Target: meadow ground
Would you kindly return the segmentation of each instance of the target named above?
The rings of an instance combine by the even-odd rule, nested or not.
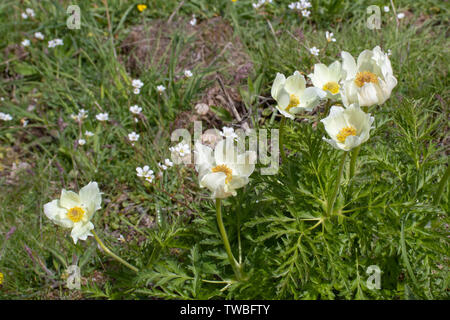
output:
[[[448,173],[449,65],[449,2],[440,0],[420,1],[311,1],[310,15],[289,8],[291,1],[274,0],[255,8],[256,0],[164,0],[142,1],[146,8],[133,1],[27,1],[3,0],[0,4],[0,222],[0,299],[231,299],[449,299],[448,223],[449,201]],[[327,134],[320,120],[326,116],[327,102],[286,122],[283,137],[286,154],[276,175],[262,175],[258,164],[247,185],[221,203],[232,251],[243,266],[244,279],[236,280],[217,227],[214,203],[208,190],[200,187],[194,165],[157,166],[171,157],[171,132],[180,127],[193,132],[194,121],[202,121],[203,129],[229,127],[238,128],[279,129],[281,118],[270,91],[277,72],[289,75],[296,70],[307,76],[319,61],[329,66],[344,50],[357,57],[360,52],[377,46],[388,53],[398,83],[387,102],[369,109],[375,120],[369,140],[362,145],[353,174],[350,161],[345,162],[334,208],[326,209],[336,184],[342,151],[335,150],[321,138]],[[43,205],[59,197],[62,189],[77,191],[91,181],[96,181],[102,193],[102,205],[92,218],[96,232],[113,251],[140,270],[136,273],[107,255],[91,237],[74,245],[69,230],[53,224],[44,214]],[[81,290],[66,288],[67,268],[74,263],[81,269]],[[73,3],[80,7],[81,28],[69,29],[67,7]],[[381,28],[372,30],[367,27],[369,5],[380,7]],[[374,265],[382,272],[380,289],[368,286],[368,267]],[[151,183],[137,176],[136,168],[148,165],[154,172]],[[133,94],[133,78],[143,81],[138,94]],[[109,120],[101,122],[97,116],[107,112]],[[332,32],[336,41],[327,41],[326,31]],[[143,110],[129,111],[136,104]]]

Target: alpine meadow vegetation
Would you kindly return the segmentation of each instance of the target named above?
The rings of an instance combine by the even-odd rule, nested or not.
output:
[[[449,298],[449,85],[448,5],[444,1],[244,0],[67,1],[3,0],[0,4],[0,299],[290,299],[387,299],[400,300],[417,299],[444,300]]]

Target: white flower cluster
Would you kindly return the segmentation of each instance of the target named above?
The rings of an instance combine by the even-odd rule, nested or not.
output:
[[[189,78],[193,76],[193,73],[189,70],[185,70],[184,72],[184,76],[187,78]]]
[[[258,2],[257,3],[253,3],[252,6],[256,9],[260,8],[262,6],[266,3],[272,3],[272,0],[258,0]]]
[[[134,89],[133,92],[133,93],[137,95],[138,94],[140,93],[140,89],[143,87],[144,83],[139,79],[133,79],[132,81],[132,85]]]
[[[48,48],[53,48],[57,46],[63,45],[64,44],[62,39],[57,38],[57,39],[52,40],[48,41]]]
[[[28,39],[24,39],[21,43],[22,46],[24,47],[28,47],[30,44],[30,40]]]
[[[21,15],[23,19],[27,19],[29,17],[33,18],[34,16],[35,18],[35,13],[33,9],[29,8],[27,8]]]
[[[164,163],[163,164],[159,163],[158,164],[158,165],[161,169],[165,171],[166,170],[170,167],[174,166],[173,165],[173,162],[169,159],[165,159]]]
[[[78,114],[76,115],[72,114],[71,117],[74,120],[80,122],[84,119],[87,118],[88,115],[87,114],[88,112],[84,109],[80,109]]]
[[[311,4],[309,1],[305,0],[301,0],[301,1],[291,3],[287,6],[292,10],[301,10],[302,15],[305,17],[310,17],[308,16],[312,13],[308,10],[307,9],[313,6]]]
[[[139,167],[136,168],[137,176],[141,178],[146,178],[144,179],[151,183],[152,183],[155,177],[152,169],[151,171],[148,165],[145,165],[143,168]]]
[[[170,147],[169,150],[170,151],[177,156],[181,157],[182,158],[191,153],[190,146],[186,143],[180,142],[182,143],[180,143],[173,147]]]
[[[11,115],[9,114],[7,114],[0,112],[0,120],[7,121],[9,121],[13,119]]]

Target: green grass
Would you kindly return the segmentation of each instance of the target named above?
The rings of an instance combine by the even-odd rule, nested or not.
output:
[[[448,299],[448,236],[449,188],[446,182],[439,204],[433,201],[448,164],[449,43],[447,39],[449,14],[445,1],[394,1],[397,12],[408,12],[398,25],[393,12],[382,12],[382,29],[370,30],[365,26],[369,4],[388,5],[388,1],[314,1],[310,19],[300,18],[286,6],[292,1],[276,1],[256,11],[250,1],[192,0],[177,10],[178,1],[151,1],[142,14],[131,1],[108,1],[108,8],[101,2],[80,1],[82,29],[72,31],[65,26],[69,1],[25,1],[24,7],[12,0],[0,3],[0,82],[0,111],[11,114],[14,120],[0,123],[0,271],[4,276],[0,299],[144,299],[153,298],[180,299]],[[153,186],[137,178],[135,168],[147,164],[157,172],[157,163],[169,157],[170,135],[177,127],[193,128],[192,117],[203,121],[203,128],[241,125],[223,102],[213,99],[218,111],[203,118],[196,116],[194,105],[205,100],[209,89],[217,87],[216,74],[220,74],[228,91],[236,93],[235,104],[251,127],[272,129],[280,125],[269,91],[277,71],[288,75],[297,70],[308,75],[318,61],[331,64],[344,49],[354,56],[377,45],[392,52],[390,58],[398,84],[388,102],[371,110],[376,119],[369,141],[362,146],[355,175],[351,180],[346,167],[334,214],[314,229],[316,221],[324,216],[324,203],[333,187],[341,154],[321,140],[325,133],[319,112],[313,113],[309,121],[288,121],[285,143],[289,156],[276,175],[264,176],[256,169],[248,185],[223,203],[224,218],[233,251],[240,235],[244,268],[249,281],[235,282],[216,224],[214,204],[205,188],[200,190],[193,166],[169,168]],[[77,190],[90,181],[97,181],[103,194],[103,203],[93,220],[98,234],[115,252],[141,270],[137,275],[99,251],[93,237],[74,245],[68,231],[53,224],[43,214],[43,205],[59,196],[61,188]],[[153,39],[147,55],[134,57],[122,47],[131,31],[142,25],[141,40]],[[66,268],[77,260],[83,278],[81,291],[66,289],[64,275]],[[377,264],[382,271],[381,290],[368,290],[366,268]],[[215,42],[215,36],[226,34],[231,29],[232,50],[221,51],[223,43]],[[45,34],[45,41],[33,40],[31,46],[20,50],[20,42],[39,31]],[[235,80],[237,65],[252,62],[252,71],[242,79]],[[80,128],[70,117],[84,107],[89,115]],[[136,124],[128,108],[137,103],[145,116]],[[145,83],[139,96],[131,93],[131,82],[136,77]],[[95,133],[83,147],[75,144],[85,129]],[[194,54],[203,49],[217,53],[195,63]],[[108,112],[112,121],[104,125],[94,119],[98,112]],[[28,7],[35,9],[36,18],[24,20],[19,16]],[[132,130],[142,135],[133,147],[126,137]],[[62,38],[65,45],[47,49],[47,40]],[[326,30],[334,32],[337,42],[326,45]],[[188,28],[193,13],[199,19],[196,28]],[[316,58],[307,49],[315,45],[321,52]],[[214,35],[205,35],[206,24],[222,21],[208,30]],[[183,79],[184,69],[191,69],[195,77]],[[161,96],[157,93],[156,86],[162,84],[168,89]],[[6,242],[4,237],[12,227],[17,228]],[[173,13],[172,22],[160,27]],[[137,62],[131,67],[127,62],[131,57]],[[29,120],[24,128],[20,119]],[[22,163],[23,170],[12,169]],[[118,241],[119,233],[127,240]]]

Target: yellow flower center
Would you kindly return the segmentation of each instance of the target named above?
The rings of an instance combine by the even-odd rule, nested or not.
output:
[[[328,91],[333,94],[337,94],[339,91],[340,87],[338,83],[336,82],[327,82],[323,87],[322,89],[325,91]]]
[[[137,4],[137,9],[141,12],[145,10],[147,7],[147,5],[143,4],[139,4],[138,6]]]
[[[373,83],[377,84],[378,82],[378,77],[373,73],[368,71],[364,71],[362,72],[358,72],[354,81],[357,86],[360,87],[364,86],[365,83]]]
[[[348,126],[350,127],[345,127],[342,129],[340,131],[337,135],[338,142],[345,143],[346,138],[351,135],[352,136],[356,136],[356,130],[354,127]]]
[[[286,108],[286,111],[288,111],[293,107],[295,107],[300,104],[300,100],[299,99],[296,95],[292,94],[290,96],[290,100],[289,104]]]
[[[0,271],[0,285],[2,285],[4,278],[3,272],[2,274]]]
[[[84,211],[81,207],[73,207],[68,211],[67,216],[69,219],[75,223],[81,221],[85,213],[85,209]]]
[[[231,181],[232,177],[232,170],[229,168],[224,164],[220,165],[219,165],[213,168],[212,167],[212,172],[222,172],[226,174],[226,176],[225,183],[227,184]]]

